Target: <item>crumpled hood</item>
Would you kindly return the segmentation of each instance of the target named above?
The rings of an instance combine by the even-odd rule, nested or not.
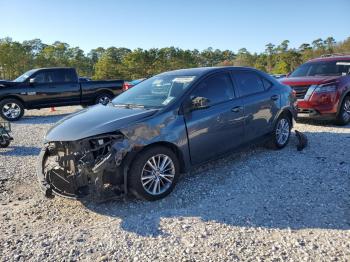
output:
[[[152,115],[159,110],[154,109],[150,110],[142,109],[132,109],[116,107],[111,104],[106,106],[98,105],[82,110],[63,119],[54,125],[48,132],[45,138],[45,142],[62,141],[74,141],[93,136],[116,131],[125,126],[133,122],[135,122]]]
[[[309,76],[305,77],[290,77],[281,79],[280,82],[286,85],[293,86],[313,85],[317,85],[329,82],[331,82],[339,78],[339,76]]]

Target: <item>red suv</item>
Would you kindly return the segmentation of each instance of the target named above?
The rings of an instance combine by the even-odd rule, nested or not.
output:
[[[350,55],[328,55],[320,58],[312,59],[299,67],[285,78],[280,80],[283,84],[291,86],[295,91],[298,101],[298,117],[303,117],[327,119],[335,120],[337,124],[344,125],[348,124],[350,121]]]

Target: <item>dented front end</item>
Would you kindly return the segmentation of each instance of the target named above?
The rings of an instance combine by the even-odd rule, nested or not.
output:
[[[179,156],[184,160],[183,167],[184,171],[190,164],[186,130],[183,117],[175,110],[162,113],[157,115],[158,110],[154,110],[117,108],[112,105],[98,106],[88,108],[67,117],[59,122],[50,129],[44,139],[44,146],[41,152],[37,172],[40,185],[46,196],[58,195],[71,198],[77,198],[90,195],[94,198],[105,200],[117,196],[123,196],[128,193],[127,176],[133,160],[142,149],[155,143],[168,143],[179,149]]]
[[[121,133],[112,133],[110,134],[105,134],[74,141],[50,142],[46,143],[40,155],[38,170],[38,176],[40,184],[46,196],[60,195],[71,198],[77,198],[85,196],[93,192],[96,198],[123,194],[124,190],[124,180],[122,164],[122,160],[128,149],[128,145],[127,141]]]

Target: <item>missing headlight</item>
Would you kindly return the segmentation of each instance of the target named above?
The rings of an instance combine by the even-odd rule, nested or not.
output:
[[[118,187],[118,183],[122,183],[121,178],[117,171],[117,166],[113,156],[116,154],[113,144],[124,138],[121,134],[106,134],[84,139],[78,141],[64,142],[51,142],[46,145],[47,154],[43,161],[43,172],[45,179],[55,193],[70,197],[75,197],[85,195],[93,190],[97,192],[98,197],[106,188],[113,187]]]

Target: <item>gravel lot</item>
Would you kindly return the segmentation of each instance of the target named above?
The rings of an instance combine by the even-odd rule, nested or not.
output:
[[[25,118],[13,125],[15,142],[7,149],[0,149],[0,260],[5,261],[81,260],[116,261],[263,261],[350,261],[350,126],[337,127],[328,123],[310,122],[297,123],[296,129],[305,133],[309,139],[309,147],[300,153],[296,149],[296,140],[293,136],[288,147],[281,151],[274,151],[258,146],[248,148],[206,165],[182,177],[175,190],[169,197],[157,202],[144,202],[131,199],[100,204],[63,199],[58,197],[51,200],[44,198],[38,188],[35,171],[42,140],[49,127],[68,113],[75,111],[79,107],[59,108],[55,114],[45,110],[27,112]]]

